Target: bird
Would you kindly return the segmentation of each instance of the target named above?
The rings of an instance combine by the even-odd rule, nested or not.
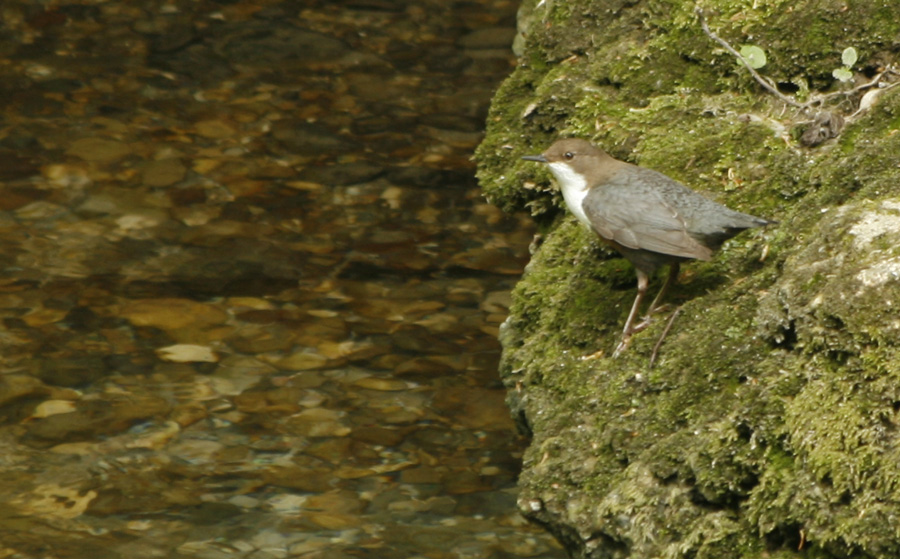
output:
[[[637,293],[623,329],[621,339],[613,354],[615,358],[628,348],[633,334],[645,328],[671,286],[676,283],[682,262],[690,260],[709,260],[725,241],[749,228],[762,227],[776,222],[733,210],[696,192],[679,182],[657,171],[616,159],[587,140],[576,138],[564,138],[556,141],[540,155],[525,155],[522,159],[546,164],[558,183],[566,205],[572,214],[633,265],[637,276]],[[643,321],[635,324],[651,275],[662,266],[669,266],[669,273],[659,292],[650,305]]]

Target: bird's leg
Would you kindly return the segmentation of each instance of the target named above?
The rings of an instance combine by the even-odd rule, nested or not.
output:
[[[652,314],[657,311],[660,303],[668,291],[670,287],[676,283],[680,270],[680,264],[676,262],[669,265],[669,273],[662,287],[650,306],[647,312],[648,317]]]
[[[652,368],[656,360],[660,348],[664,340],[671,328],[677,315],[681,312],[681,308],[679,306],[672,314],[667,322],[662,334],[656,343],[653,349],[649,362],[648,368]]]
[[[643,320],[633,328],[633,332],[638,332],[648,327],[651,321],[651,315],[659,310],[661,302],[671,286],[677,281],[680,269],[680,265],[677,262],[670,265],[668,275],[663,285],[651,304]]]
[[[640,270],[636,270],[638,283],[637,288],[637,294],[630,312],[624,327],[621,340],[614,352],[612,357],[616,357],[629,346],[631,336],[635,331],[632,325],[637,315],[639,308],[648,288],[649,278],[647,274]]]

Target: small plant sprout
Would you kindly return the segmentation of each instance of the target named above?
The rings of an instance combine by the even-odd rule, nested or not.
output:
[[[842,82],[849,82],[853,77],[852,67],[856,62],[858,57],[856,49],[853,47],[847,47],[842,53],[842,59],[843,67],[833,70],[832,74],[834,78],[839,80]]]
[[[740,54],[746,61],[749,66],[754,69],[758,69],[764,67],[767,61],[765,53],[760,47],[752,45],[745,45],[741,47]]]

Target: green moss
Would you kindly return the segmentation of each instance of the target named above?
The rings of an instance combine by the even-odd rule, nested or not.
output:
[[[889,559],[900,551],[900,323],[898,319],[900,263],[900,88],[885,91],[871,111],[849,122],[840,137],[814,149],[801,148],[790,136],[807,116],[790,114],[700,28],[692,3],[669,0],[549,0],[535,11],[523,63],[499,90],[489,117],[488,133],[476,156],[485,196],[505,209],[526,209],[542,221],[547,235],[514,293],[510,317],[503,329],[502,373],[513,412],[534,441],[525,456],[521,487],[527,515],[551,528],[577,557],[753,558],[846,557]],[[560,197],[546,171],[518,157],[542,151],[558,136],[591,138],[616,157],[659,170],[736,209],[779,220],[779,225],[742,234],[727,244],[711,262],[687,264],[669,302],[681,307],[652,370],[647,360],[665,325],[666,313],[634,338],[631,349],[618,359],[608,359],[635,294],[634,270],[563,212]],[[859,50],[858,71],[895,62],[900,21],[886,2],[778,1],[756,3],[710,0],[703,2],[710,28],[734,45],[753,44],[765,49],[770,61],[761,71],[776,82],[807,83],[813,94],[840,88],[831,75],[846,45]],[[851,113],[855,100],[836,99],[830,109]]]

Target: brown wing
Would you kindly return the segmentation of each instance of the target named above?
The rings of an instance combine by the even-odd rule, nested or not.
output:
[[[670,200],[684,200],[698,195],[677,182],[655,171],[630,166],[599,186],[591,189],[583,201],[582,205],[596,232],[604,238],[631,249],[644,250],[680,257],[707,260],[712,257],[712,250],[700,243],[689,234],[687,224]]]

